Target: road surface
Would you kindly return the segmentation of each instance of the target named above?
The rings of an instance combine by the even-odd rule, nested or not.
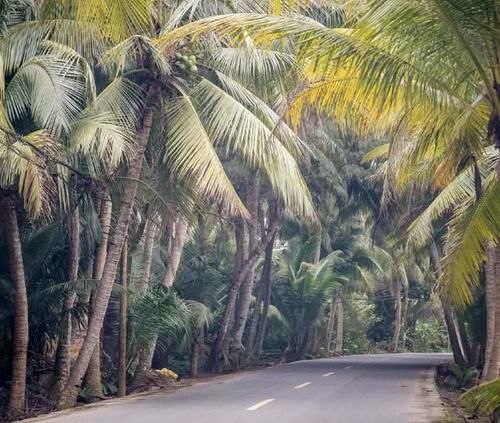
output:
[[[189,423],[408,423],[432,423],[440,421],[439,399],[434,389],[432,376],[434,366],[451,358],[447,355],[437,354],[382,354],[378,355],[365,355],[297,362],[272,368],[214,379],[209,382],[201,383],[172,392],[163,392],[116,401],[103,402],[96,406],[82,408],[43,419],[43,423],[164,423],[168,422]]]

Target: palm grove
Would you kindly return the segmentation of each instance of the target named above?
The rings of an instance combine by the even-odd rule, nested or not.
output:
[[[63,408],[116,393],[120,396],[151,382],[152,368],[170,367],[196,377],[199,371],[227,371],[269,360],[290,360],[348,352],[447,349],[447,337],[457,364],[478,369],[487,389],[497,389],[500,362],[500,269],[497,167],[500,123],[498,18],[500,4],[497,0],[353,1],[340,4],[327,0],[304,1],[94,0],[9,0],[0,4],[0,199],[1,203],[0,324],[0,393],[5,414],[14,419],[34,412],[38,408]]]

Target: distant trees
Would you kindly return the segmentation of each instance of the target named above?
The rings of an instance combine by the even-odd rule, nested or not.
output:
[[[144,0],[37,2],[10,0],[0,5],[0,252],[5,259],[0,264],[0,402],[12,419],[23,416],[38,393],[51,390],[50,406],[69,407],[79,400],[91,400],[146,384],[155,364],[195,376],[199,371],[236,369],[262,359],[294,359],[384,348],[394,351],[416,348],[440,349],[445,324],[456,362],[482,369],[481,379],[488,382],[499,376],[500,349],[498,157],[500,108],[497,25],[499,6],[495,0],[414,3],[374,1],[334,6],[327,2],[243,1],[234,4],[216,1],[167,3]],[[357,319],[369,320],[356,328],[350,323]]]

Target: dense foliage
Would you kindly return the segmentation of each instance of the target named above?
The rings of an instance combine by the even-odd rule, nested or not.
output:
[[[464,398],[468,405],[493,413],[500,369],[500,217],[499,202],[500,90],[498,25],[500,8],[499,0],[390,1],[276,0],[204,1],[182,0],[6,0],[0,3],[0,304],[0,413],[13,419],[39,412],[133,392],[199,372],[222,372],[265,363],[351,353],[452,350],[458,369],[477,369],[484,384]]]

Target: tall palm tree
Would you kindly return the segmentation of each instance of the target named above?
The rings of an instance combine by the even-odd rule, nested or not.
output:
[[[60,403],[63,407],[73,402],[96,343],[115,277],[122,245],[130,219],[130,215],[142,170],[143,154],[147,146],[154,123],[153,116],[166,115],[169,125],[165,162],[180,179],[196,184],[198,192],[223,204],[230,213],[245,215],[245,210],[226,175],[212,145],[213,138],[225,145],[226,153],[239,155],[249,165],[260,167],[289,207],[304,215],[313,216],[306,188],[295,160],[303,148],[296,137],[285,129],[273,132],[274,125],[279,122],[279,117],[266,105],[213,62],[218,50],[210,50],[201,58],[209,61],[202,71],[197,72],[191,52],[196,52],[198,44],[172,45],[170,49],[158,49],[159,44],[153,39],[160,31],[152,25],[151,2],[121,1],[114,6],[130,5],[130,10],[123,9],[124,24],[119,22],[120,15],[109,5],[111,13],[93,13],[103,5],[93,3],[88,8],[75,1],[69,8],[53,9],[48,2],[44,10],[49,19],[37,25],[44,30],[44,37],[54,39],[62,37],[54,31],[64,17],[70,22],[65,33],[73,47],[80,50],[84,56],[99,62],[108,74],[118,75],[139,86],[144,95],[135,141],[130,149],[128,165],[125,175],[126,184],[117,211],[117,219],[109,241],[107,257],[102,276],[95,298],[86,338]],[[68,29],[73,26],[82,26],[85,34],[94,36],[100,46],[112,45],[106,53],[98,56],[90,55],[83,41],[69,37]],[[99,24],[102,29],[99,34],[91,34]]]

